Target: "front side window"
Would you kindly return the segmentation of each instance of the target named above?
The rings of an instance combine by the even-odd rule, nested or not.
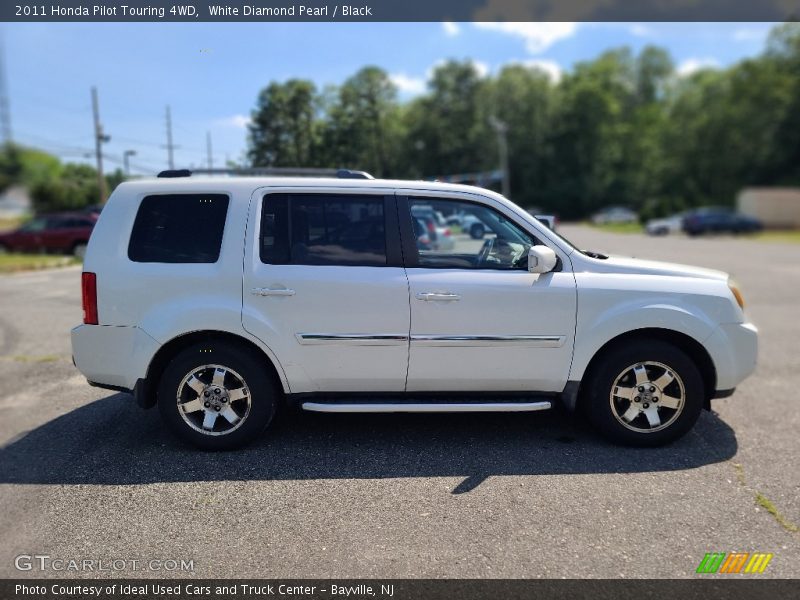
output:
[[[133,227],[128,250],[129,260],[136,262],[161,263],[215,263],[219,257],[229,201],[229,196],[222,194],[168,194],[147,196],[141,202]]]
[[[384,204],[384,197],[376,197],[318,194],[269,194],[264,197],[261,228],[260,255],[262,262],[269,264],[329,265],[356,266],[383,266],[387,265]]]
[[[418,257],[417,266],[427,268],[494,269],[503,270],[527,268],[527,256],[529,248],[535,244],[533,237],[502,214],[488,207],[478,204],[453,200],[425,198],[409,198],[412,226]],[[444,218],[445,226],[437,217],[437,213]]]

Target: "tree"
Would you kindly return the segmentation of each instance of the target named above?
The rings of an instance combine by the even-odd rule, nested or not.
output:
[[[377,67],[371,66],[364,68],[344,82],[327,112],[328,117],[324,137],[326,149],[330,152],[329,161],[331,166],[364,169],[376,176],[384,177],[396,174],[398,162],[395,149],[401,134],[400,113],[397,103],[397,90],[386,72]]]
[[[450,61],[436,68],[429,84],[431,94],[415,101],[405,115],[408,134],[405,149],[413,158],[413,171],[422,176],[432,176],[474,172],[489,168],[496,168],[496,152],[486,150],[493,147],[488,127],[488,116],[480,103],[479,97],[485,84],[473,63],[469,61],[460,62]]]
[[[556,96],[557,109],[552,123],[553,165],[549,173],[547,194],[551,197],[549,204],[558,206],[560,214],[568,218],[582,216],[610,203],[627,204],[630,200],[622,174],[624,167],[624,144],[629,135],[630,125],[625,121],[635,102],[635,80],[629,50],[604,52],[596,61],[577,64],[574,72],[565,76]]]
[[[40,179],[30,186],[30,191],[33,207],[36,213],[43,213],[67,210],[77,210],[90,205],[94,202],[98,195],[96,170],[89,165],[69,163],[60,167],[57,176]]]
[[[543,194],[547,174],[552,158],[548,141],[552,116],[554,87],[549,75],[540,69],[513,64],[502,69],[497,77],[485,87],[487,111],[508,126],[507,140],[509,149],[509,165],[511,197],[522,206],[541,206],[552,210],[551,199]],[[494,156],[497,156],[497,150],[493,148]],[[494,147],[494,138],[490,138]],[[490,141],[486,139],[484,146]]]
[[[293,167],[312,167],[318,151],[317,111],[316,106],[316,88],[311,81],[292,79],[283,84],[273,82],[263,89],[259,95],[256,109],[252,112],[252,121],[249,127],[249,158],[254,166]]]

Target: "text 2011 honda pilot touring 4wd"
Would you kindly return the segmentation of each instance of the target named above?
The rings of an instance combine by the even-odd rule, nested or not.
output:
[[[85,258],[83,280],[84,323],[71,331],[75,364],[93,385],[132,392],[142,407],[157,405],[168,427],[183,439],[206,449],[233,448],[254,439],[265,429],[284,400],[314,412],[444,412],[545,410],[560,400],[568,409],[584,408],[595,426],[610,439],[627,444],[658,445],[685,435],[712,398],[726,396],[756,367],[757,329],[745,320],[741,295],[725,273],[664,263],[610,257],[580,251],[512,202],[488,190],[450,184],[379,180],[346,171],[338,179],[169,177],[125,183],[114,191],[93,232]],[[455,244],[445,250],[417,242],[412,214],[418,204],[448,214],[471,214],[487,227],[483,240],[455,231]]]

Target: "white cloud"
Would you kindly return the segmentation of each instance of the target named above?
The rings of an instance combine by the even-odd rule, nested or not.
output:
[[[690,58],[683,61],[679,64],[676,70],[678,75],[682,77],[688,76],[700,70],[710,68],[717,68],[721,65],[718,60],[710,57],[704,58]]]
[[[490,68],[488,64],[482,61],[475,60],[474,59],[470,61],[477,72],[479,77],[482,78],[486,77],[490,73]]]
[[[424,79],[410,76],[403,73],[390,74],[391,80],[402,94],[417,95],[422,93],[425,91],[426,83]]]
[[[732,36],[735,41],[761,41],[765,39],[768,34],[768,29],[745,28],[741,28],[734,31]]]
[[[218,123],[223,126],[236,128],[241,129],[245,129],[251,123],[251,119],[249,116],[241,114],[237,114],[217,120]]]
[[[654,29],[640,23],[635,23],[630,25],[629,32],[633,35],[639,37],[652,37],[655,33]]]
[[[460,33],[460,29],[459,25],[453,22],[442,22],[442,27],[446,36],[451,37],[455,37]]]
[[[563,70],[557,62],[549,59],[532,59],[528,60],[522,61],[516,64],[521,64],[529,68],[534,68],[543,71],[548,75],[552,82],[557,83],[561,80]]]
[[[523,39],[527,51],[534,54],[544,51],[558,41],[573,36],[579,24],[572,22],[475,22],[474,26],[481,29],[503,33]]]

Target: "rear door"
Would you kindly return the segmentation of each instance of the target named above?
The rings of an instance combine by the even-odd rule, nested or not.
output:
[[[523,391],[561,392],[566,384],[572,355],[576,317],[576,283],[572,272],[565,268],[546,274],[535,274],[527,272],[527,251],[532,244],[540,243],[529,230],[498,210],[456,197],[399,197],[400,220],[410,288],[411,316],[410,349],[407,391]],[[414,232],[409,222],[416,204],[431,204],[445,214],[465,213],[485,224],[487,231],[484,239],[474,239],[465,231],[455,234],[455,245],[450,249],[430,249],[406,239]]]
[[[402,264],[395,201],[393,193],[359,188],[295,190],[263,189],[257,191],[251,203],[243,285],[243,327],[270,347],[282,364],[294,393],[322,391],[335,392],[356,391],[404,391],[408,359],[409,303],[408,283]]]

